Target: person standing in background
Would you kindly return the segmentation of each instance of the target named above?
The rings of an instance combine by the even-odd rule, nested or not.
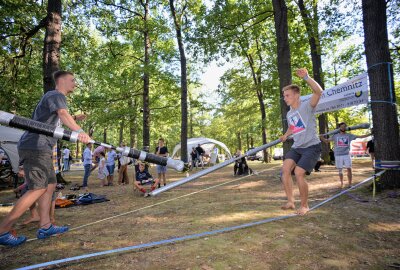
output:
[[[165,145],[165,142],[163,138],[160,138],[158,141],[158,146],[156,147],[155,154],[162,157],[168,157],[169,154],[168,149]],[[167,168],[166,166],[158,165],[156,167],[158,178],[161,181],[162,178],[163,185],[166,186],[166,176]],[[159,182],[158,187],[160,187],[160,183]]]

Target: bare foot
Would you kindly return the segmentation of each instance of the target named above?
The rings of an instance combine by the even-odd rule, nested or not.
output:
[[[289,203],[289,202],[287,203],[281,207],[281,209],[286,210],[293,210],[295,209],[295,205],[293,203]]]
[[[297,214],[300,215],[305,215],[309,210],[309,208],[307,207],[301,207],[297,210]]]
[[[40,217],[29,217],[29,218],[25,220],[25,221],[21,224],[26,225],[33,222],[38,222],[40,221]]]

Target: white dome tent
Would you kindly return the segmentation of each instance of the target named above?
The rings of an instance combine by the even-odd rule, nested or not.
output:
[[[210,155],[217,144],[220,147],[225,150],[227,157],[230,159],[232,156],[229,150],[225,144],[219,141],[213,139],[201,137],[199,138],[191,138],[187,140],[187,149],[188,161],[190,162],[191,158],[190,154],[192,150],[193,147],[197,147],[199,143],[204,150],[205,150],[206,154]],[[172,154],[172,158],[180,156],[181,143],[180,143],[175,146]]]
[[[4,150],[8,157],[11,163],[13,172],[18,174],[19,157],[17,147],[17,145],[21,136],[23,135],[24,131],[17,129],[4,126],[0,126],[0,147]]]

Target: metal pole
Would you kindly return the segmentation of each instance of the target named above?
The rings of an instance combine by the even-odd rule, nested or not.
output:
[[[68,141],[73,142],[77,142],[79,133],[74,131],[66,130],[63,128],[54,126],[27,118],[8,113],[0,110],[0,124],[8,126],[22,129],[30,132]],[[122,154],[122,155],[148,162],[170,167],[176,170],[181,171],[185,168],[183,161],[175,160],[171,158],[161,157],[154,154],[149,153],[132,148],[126,147],[117,147],[103,143],[92,140],[91,143],[104,146],[106,148],[110,149],[114,149]]]
[[[232,158],[214,166],[203,170],[196,173],[192,175],[177,181],[171,183],[167,185],[148,193],[149,196],[155,196],[161,193],[194,180],[217,170],[235,162],[235,161],[247,156],[256,154],[258,152],[280,143],[282,141],[279,139],[266,144],[250,150],[243,155],[236,157]],[[365,123],[361,124],[349,127],[345,130],[364,129],[370,128],[368,123]],[[341,131],[337,129],[322,135],[330,135],[335,134]],[[291,135],[288,139],[292,138]]]

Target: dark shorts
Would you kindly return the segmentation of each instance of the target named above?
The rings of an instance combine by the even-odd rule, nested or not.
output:
[[[53,155],[51,150],[47,151],[25,150],[22,149],[18,151],[20,158],[20,163],[22,163],[27,181],[29,190],[43,189],[47,188],[48,184],[56,184],[57,182],[56,176],[53,165]]]
[[[302,168],[307,172],[311,173],[313,171],[314,167],[319,159],[320,159],[321,149],[321,144],[315,144],[317,145],[313,145],[306,148],[292,148],[286,153],[285,158],[286,159],[292,159],[296,164],[298,166]]]
[[[165,173],[167,172],[167,168],[166,166],[158,165],[156,166],[156,170],[158,174]]]
[[[108,171],[110,176],[112,176],[114,174],[115,168],[115,164],[113,165],[106,165],[106,167]]]

